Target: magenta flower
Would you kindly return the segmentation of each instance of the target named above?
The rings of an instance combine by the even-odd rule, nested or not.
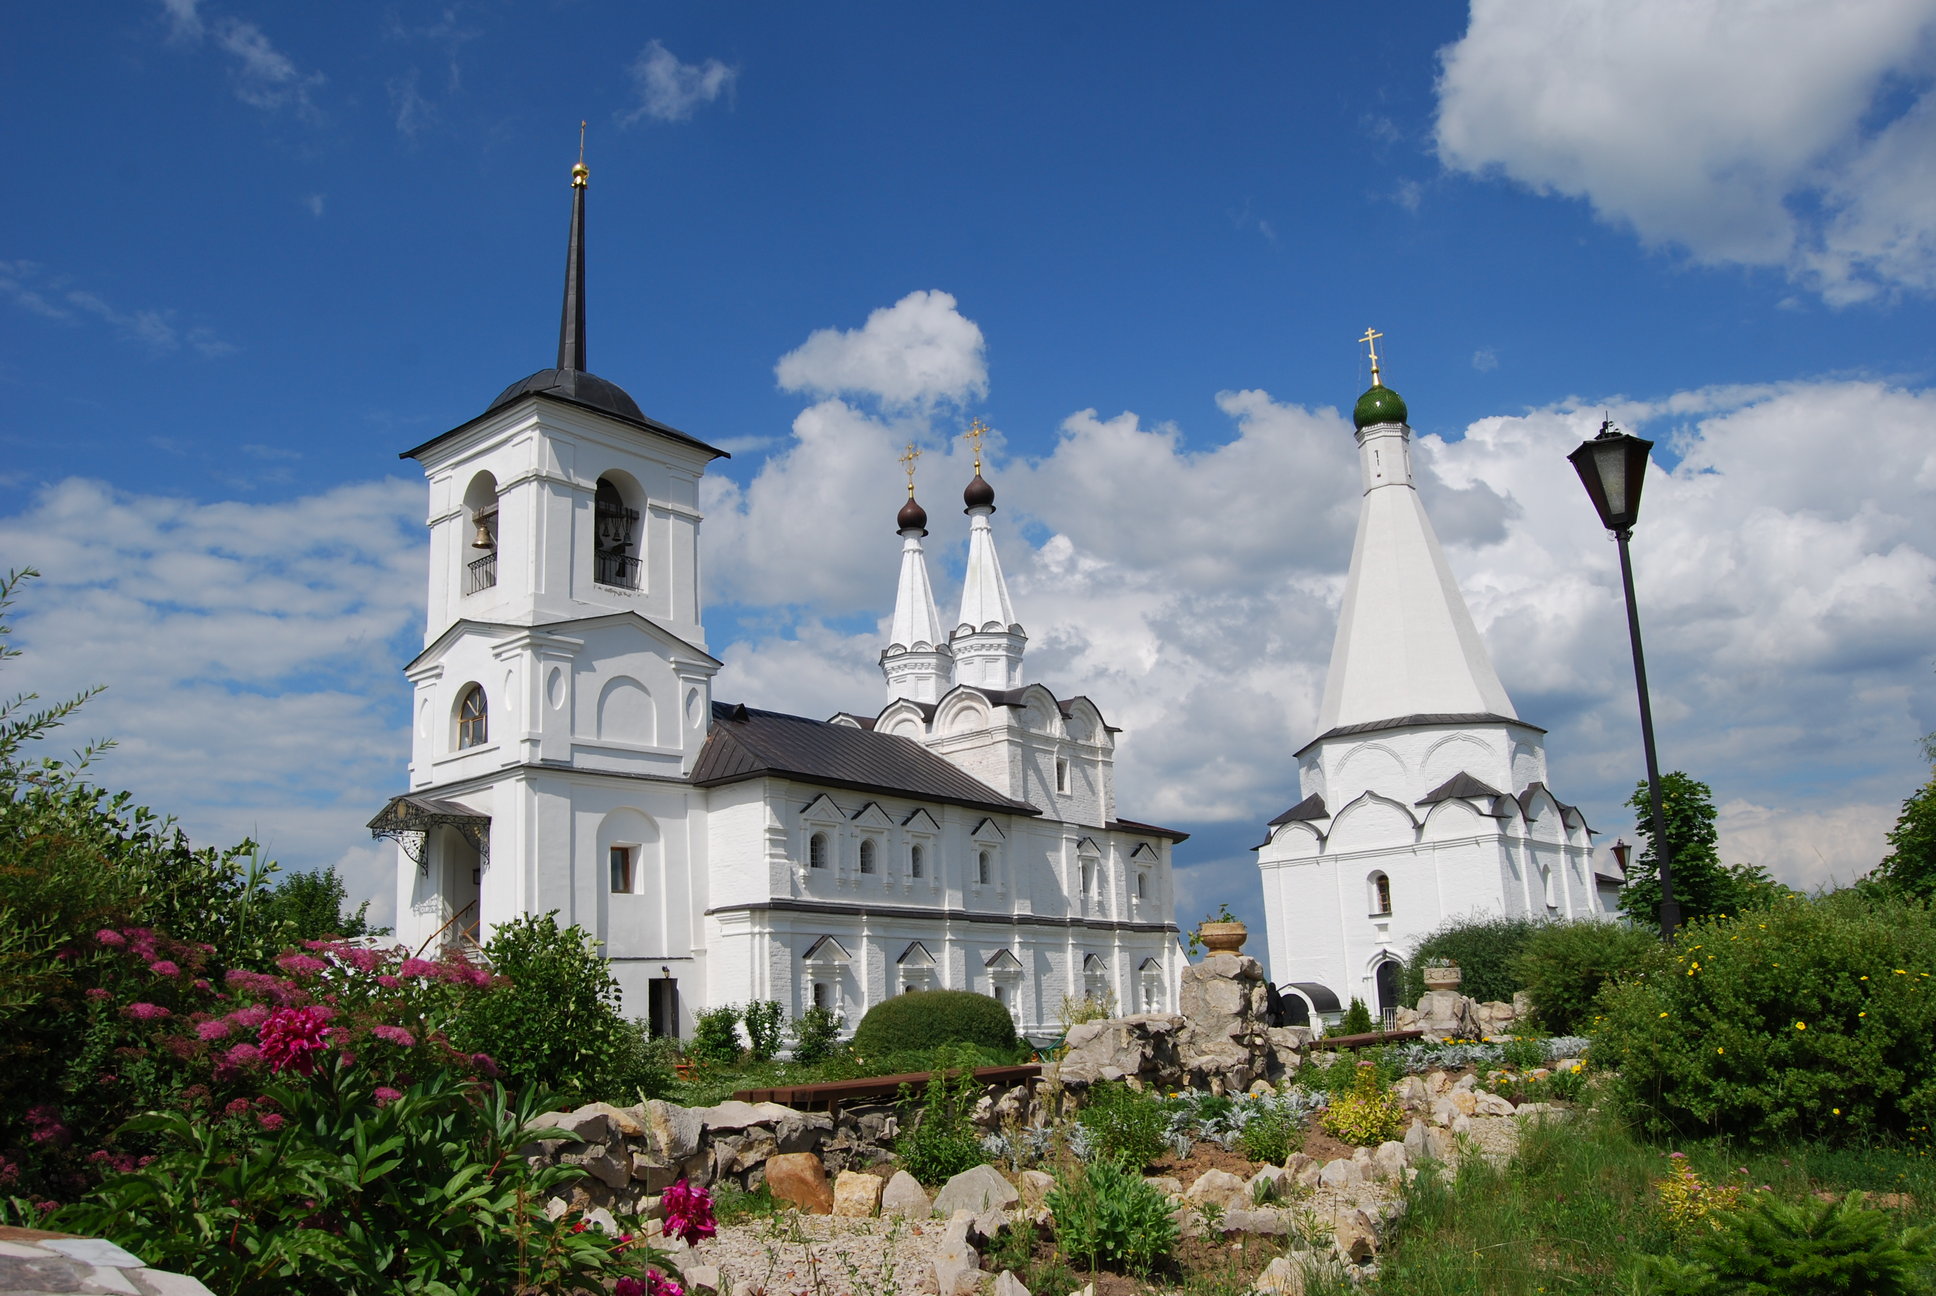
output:
[[[229,1020],[217,1018],[199,1023],[196,1027],[197,1038],[204,1041],[215,1041],[228,1037],[233,1026]]]
[[[257,1029],[271,1017],[271,1010],[258,1005],[242,1008],[229,1015],[229,1020],[239,1027],[245,1029]]]
[[[685,1296],[685,1290],[681,1284],[665,1276],[657,1270],[649,1270],[646,1285],[646,1296]]]
[[[260,1029],[261,1054],[276,1074],[291,1069],[304,1076],[313,1074],[316,1064],[315,1054],[326,1048],[328,1012],[312,1005],[304,1008],[280,1008],[271,1013]]]
[[[306,976],[325,971],[329,966],[328,961],[305,954],[289,953],[276,958],[276,963],[292,976]]]
[[[398,975],[402,977],[424,977],[433,976],[437,970],[435,965],[425,960],[413,957],[404,960],[398,969]]]
[[[98,1001],[105,1001],[112,997],[109,991],[100,987],[92,987],[85,992],[88,999]]]
[[[146,1021],[164,1019],[173,1015],[167,1007],[146,1002],[136,1002],[129,1005],[125,1010],[128,1016],[136,1020]]]
[[[380,974],[375,979],[378,984],[386,988],[397,988],[401,983],[398,977],[388,974]]]
[[[374,1091],[374,1097],[379,1107],[385,1107],[403,1096],[402,1092],[390,1086],[379,1086]]]
[[[369,973],[381,964],[382,958],[373,950],[352,946],[341,946],[334,951],[338,957],[360,972]]]
[[[224,1115],[235,1116],[245,1115],[253,1109],[251,1101],[246,1098],[239,1097],[230,1101],[224,1108]]]
[[[694,1186],[682,1178],[665,1189],[662,1198],[665,1215],[665,1234],[691,1244],[715,1235],[716,1225],[712,1200],[707,1188]]]
[[[646,1285],[639,1279],[630,1276],[617,1279],[612,1290],[612,1296],[646,1296],[647,1290]]]
[[[71,1131],[62,1123],[60,1109],[50,1104],[43,1104],[28,1108],[23,1119],[29,1130],[31,1141],[38,1143],[60,1143],[66,1140]]]
[[[480,1052],[471,1055],[471,1062],[478,1073],[488,1078],[498,1078],[501,1074],[501,1070],[492,1058],[487,1054]]]
[[[96,932],[96,939],[100,944],[113,948],[119,948],[125,946],[127,942],[125,937],[120,933],[111,929],[102,929]]]
[[[149,964],[149,970],[156,975],[168,977],[180,976],[180,967],[170,960],[160,960]]]
[[[371,1028],[371,1034],[378,1039],[403,1047],[413,1047],[416,1042],[411,1033],[405,1029],[394,1025],[380,1024]]]
[[[258,1117],[258,1126],[266,1132],[274,1133],[279,1130],[285,1125],[286,1121],[282,1115],[273,1112],[264,1114]]]

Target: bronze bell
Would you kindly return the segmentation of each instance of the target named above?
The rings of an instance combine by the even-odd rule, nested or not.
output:
[[[496,545],[490,526],[485,519],[481,518],[476,521],[476,532],[473,542],[473,547],[482,550],[494,550]]]

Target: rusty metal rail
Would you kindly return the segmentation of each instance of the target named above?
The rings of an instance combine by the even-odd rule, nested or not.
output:
[[[732,1098],[746,1102],[772,1102],[804,1110],[837,1110],[840,1103],[894,1097],[903,1085],[917,1088],[926,1085],[934,1072],[916,1072],[809,1084],[745,1089],[734,1093]],[[1041,1064],[1026,1064],[977,1068],[972,1071],[973,1078],[985,1084],[1017,1084],[1039,1079],[1043,1069]],[[959,1071],[943,1073],[953,1079]]]

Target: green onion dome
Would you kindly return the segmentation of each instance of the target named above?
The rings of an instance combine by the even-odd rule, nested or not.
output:
[[[1362,429],[1380,423],[1406,423],[1408,414],[1405,402],[1394,390],[1381,384],[1374,384],[1357,400],[1353,416],[1355,428]]]

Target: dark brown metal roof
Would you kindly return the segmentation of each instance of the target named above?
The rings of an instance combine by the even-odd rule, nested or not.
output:
[[[1275,827],[1290,822],[1308,822],[1328,817],[1328,812],[1322,796],[1314,793],[1296,805],[1269,821],[1269,826]]]
[[[1502,724],[1523,728],[1539,733],[1547,733],[1545,729],[1516,718],[1492,713],[1416,713],[1398,717],[1335,727],[1319,735],[1294,754],[1294,758],[1302,756],[1318,743],[1330,738],[1395,729],[1449,725]]]
[[[1420,806],[1436,804],[1450,799],[1467,798],[1494,798],[1503,795],[1498,789],[1492,787],[1468,773],[1461,771],[1414,803]]]
[[[819,785],[903,796],[922,800],[1036,816],[1042,812],[1025,802],[1009,799],[911,739],[813,719],[715,702],[712,727],[690,778],[695,786],[714,786],[765,776],[788,777]]]
[[[1106,830],[1133,834],[1164,837],[1178,843],[1187,840],[1191,834],[1182,831],[1129,820],[1117,819],[1108,822],[1105,826]]]

